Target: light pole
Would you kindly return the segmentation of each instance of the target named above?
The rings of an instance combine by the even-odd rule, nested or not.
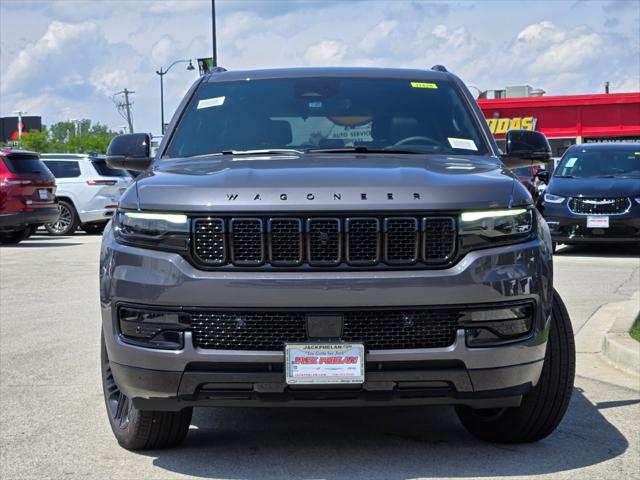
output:
[[[164,121],[164,111],[163,88],[163,76],[175,65],[179,63],[188,63],[186,70],[190,71],[195,69],[190,58],[183,60],[176,60],[167,68],[165,70],[161,67],[159,71],[156,71],[160,78],[161,110],[161,134],[164,135],[165,122]]]
[[[216,67],[218,65],[217,58],[217,51],[216,28],[216,21],[215,4],[215,0],[211,0],[211,11],[212,11],[211,15],[212,31],[212,55],[213,67]]]
[[[16,111],[15,114],[17,114],[18,118],[18,126],[17,124],[18,130],[18,140],[19,144],[21,144],[22,134],[23,129],[22,116],[27,114],[29,112],[23,111]]]

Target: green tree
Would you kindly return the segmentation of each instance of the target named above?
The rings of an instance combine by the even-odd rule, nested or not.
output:
[[[63,121],[52,124],[48,128],[44,126],[41,132],[30,132],[23,137],[22,144],[23,148],[42,153],[96,153],[101,154],[105,153],[110,141],[118,133],[111,130],[105,125],[98,123],[93,124],[88,118],[76,121]]]

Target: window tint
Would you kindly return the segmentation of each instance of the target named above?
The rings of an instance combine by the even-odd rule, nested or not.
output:
[[[70,178],[79,177],[81,174],[80,167],[78,162],[72,161],[65,161],[45,160],[44,162],[51,171],[56,178]]]
[[[11,157],[7,156],[2,159],[8,170],[13,173],[20,174],[38,174],[47,173],[47,169],[41,160],[37,158]]]
[[[128,173],[122,169],[112,168],[107,165],[105,161],[93,161],[92,164],[98,174],[102,176],[106,176],[127,177]]]
[[[391,147],[428,153],[483,155],[489,151],[466,103],[455,85],[446,81],[436,83],[403,79],[309,77],[305,78],[263,79],[247,81],[216,82],[203,85],[190,103],[172,138],[166,155],[174,157],[198,155],[233,150],[276,149],[280,148],[309,149],[363,146],[377,149]]]

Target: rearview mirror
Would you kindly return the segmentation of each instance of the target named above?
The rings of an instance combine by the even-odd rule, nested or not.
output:
[[[502,155],[502,159],[506,166],[511,169],[521,167],[531,166],[545,163],[550,161],[552,152],[548,141],[544,134],[540,132],[527,130],[509,130],[506,134],[506,153]]]
[[[150,154],[150,135],[143,133],[133,133],[116,136],[112,139],[108,147],[106,157],[106,162],[110,167],[136,171],[142,171],[147,169],[150,165],[152,161]]]

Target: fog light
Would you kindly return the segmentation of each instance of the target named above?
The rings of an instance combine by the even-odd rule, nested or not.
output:
[[[528,304],[513,306],[477,310],[471,310],[464,312],[461,318],[461,323],[465,328],[467,345],[471,347],[482,347],[498,345],[524,339],[530,334],[533,324],[533,306]]]
[[[179,349],[183,347],[183,331],[189,328],[190,315],[180,312],[170,312],[150,310],[141,310],[123,306],[119,311],[119,321],[121,337],[125,342],[141,346],[164,349]]]

